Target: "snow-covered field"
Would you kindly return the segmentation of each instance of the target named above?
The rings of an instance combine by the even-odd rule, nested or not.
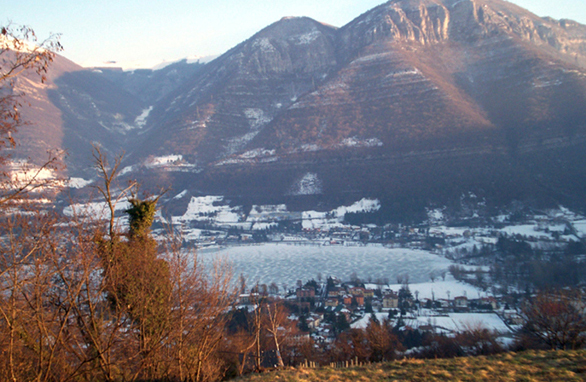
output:
[[[421,316],[405,319],[405,325],[415,328],[425,325],[430,325],[435,326],[436,330],[449,333],[458,332],[479,327],[493,330],[501,334],[510,334],[511,331],[497,314],[493,313],[451,313],[441,316]],[[352,324],[352,328],[366,328],[370,319],[370,315],[368,314],[361,319]],[[388,313],[376,313],[377,320],[382,321],[388,317]]]
[[[578,233],[581,237],[586,237],[586,220],[578,220],[573,223],[574,227]]]
[[[481,297],[487,297],[488,294],[473,286],[456,280],[448,273],[444,282],[438,275],[435,282],[430,282],[428,278],[425,282],[409,283],[409,288],[413,295],[418,291],[418,297],[420,300],[425,299],[453,299],[459,296],[465,296],[472,300]],[[394,291],[398,291],[401,287],[398,283],[394,285],[390,285],[389,288]]]
[[[70,217],[79,216],[88,217],[92,217],[97,220],[103,220],[108,218],[110,213],[108,207],[107,203],[103,202],[93,202],[89,203],[73,204],[68,206],[63,209],[63,215]],[[130,204],[127,199],[119,200],[115,205],[115,211],[122,211],[130,208]]]
[[[243,273],[249,284],[259,283],[268,284],[274,282],[281,286],[285,284],[291,287],[299,280],[307,281],[321,273],[322,277],[334,276],[348,281],[354,272],[362,280],[388,279],[392,283],[398,275],[408,274],[411,282],[427,282],[431,272],[440,272],[447,269],[452,261],[426,251],[406,249],[393,249],[376,246],[350,247],[336,246],[296,245],[271,243],[267,244],[224,248],[219,250],[199,251],[199,258],[206,262],[219,258],[229,261],[232,265],[235,277]],[[460,292],[455,288],[454,293]]]

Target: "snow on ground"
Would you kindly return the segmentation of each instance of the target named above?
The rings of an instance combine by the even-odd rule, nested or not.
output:
[[[412,327],[418,327],[422,325],[432,325],[451,332],[460,332],[469,329],[480,327],[495,330],[502,334],[512,333],[509,329],[498,315],[494,313],[450,313],[446,316],[438,316],[430,317],[420,316],[410,320],[405,320],[405,324]]]
[[[451,332],[461,332],[470,329],[480,327],[496,331],[501,334],[510,334],[511,331],[497,314],[493,313],[448,313],[450,314],[439,316],[420,316],[408,318],[404,320],[405,325],[414,328],[430,325],[434,326],[438,331]],[[371,318],[371,314],[367,314],[362,318],[351,325],[352,328],[366,328]],[[387,313],[375,313],[376,318],[381,322],[389,317]]]
[[[136,127],[137,128],[142,129],[146,124],[147,119],[150,113],[153,109],[153,106],[150,106],[150,107],[143,110],[141,114],[137,117],[136,118],[134,122],[134,126],[130,126],[131,129]]]
[[[309,211],[299,212],[288,211],[286,204],[274,205],[253,205],[246,221],[250,227],[254,223],[254,229],[264,229],[275,224],[264,225],[258,223],[273,223],[284,220],[302,220],[302,227],[306,229],[315,229],[328,230],[335,227],[346,227],[343,222],[347,213],[366,212],[373,212],[381,208],[380,200],[365,198],[349,206],[341,206],[328,212]],[[244,216],[242,206],[231,207],[223,204],[225,199],[221,196],[205,196],[201,197],[193,197],[190,202],[185,213],[181,216],[173,217],[176,224],[189,221],[207,221],[221,225],[241,223]],[[185,191],[175,197],[180,198],[185,195]]]
[[[444,209],[437,208],[435,209],[426,209],[428,218],[431,224],[432,223],[436,223],[444,221],[445,217],[444,213]]]
[[[296,214],[289,212],[285,204],[280,204],[278,205],[253,205],[247,219],[247,222],[255,223],[253,229],[259,230],[268,228],[277,224],[274,222],[285,220],[291,220],[301,215],[300,213]]]
[[[377,199],[370,199],[364,198],[357,202],[356,202],[350,206],[346,207],[346,206],[339,207],[333,211],[338,217],[343,219],[346,213],[371,212],[378,211],[381,207],[380,201]]]
[[[428,230],[430,234],[436,236],[442,236],[446,238],[454,238],[461,241],[451,246],[451,249],[460,249],[464,248],[471,249],[475,246],[479,247],[485,244],[496,244],[500,235],[503,235],[511,237],[520,236],[534,240],[549,242],[561,239],[565,241],[569,241],[577,239],[573,235],[555,236],[563,233],[567,227],[566,223],[540,221],[536,223],[532,222],[526,224],[510,225],[500,228],[480,228],[458,227],[449,227],[441,225],[433,226]],[[580,224],[578,220],[572,223],[580,233]],[[583,226],[584,233],[586,233],[586,219]],[[428,211],[428,216],[429,214],[434,211]]]
[[[223,196],[204,196],[202,197],[192,197],[186,212],[183,216],[190,215],[195,215],[216,212],[220,210],[220,206],[214,206],[215,203],[223,202]]]
[[[360,139],[356,137],[349,137],[351,138],[346,138],[341,142],[340,146],[345,147],[379,147],[383,146],[383,143],[379,138]]]
[[[327,225],[331,227],[341,225],[337,218],[328,218],[328,213],[324,212],[312,211],[302,211],[302,229],[316,229]]]
[[[433,282],[429,281],[429,272],[427,278],[424,282],[409,284],[409,288],[414,297],[417,291],[419,300],[426,299],[453,299],[459,296],[465,296],[472,300],[480,297],[486,297],[487,293],[469,284],[463,283],[456,280],[448,273],[444,282],[437,274],[437,279]],[[388,285],[390,289],[396,292],[401,288],[401,284]]]
[[[321,148],[319,145],[315,144],[304,144],[300,147],[300,151],[305,152],[312,152],[321,150]]]
[[[216,166],[219,166],[235,164],[258,163],[256,162],[265,163],[276,162],[279,158],[275,155],[277,150],[270,150],[262,148],[256,148],[258,149],[251,150],[239,155],[222,160],[216,163]],[[231,154],[239,148],[235,146],[228,149]]]
[[[224,153],[228,156],[234,154],[243,148],[249,142],[253,140],[260,131],[259,129],[253,129],[253,130],[243,135],[230,138],[227,142],[225,146],[226,152]],[[216,165],[228,164],[233,162],[225,161],[221,161]]]
[[[260,222],[254,222],[252,226],[252,230],[259,231],[265,230],[273,228],[278,227],[278,223],[274,222],[270,223]]]
[[[255,48],[260,48],[264,52],[273,52],[277,49],[273,46],[268,38],[258,38],[253,42],[252,47]]]
[[[362,318],[351,324],[351,328],[356,329],[364,329],[367,327],[371,317],[374,314],[374,315],[379,322],[383,322],[384,320],[388,320],[388,313],[384,312],[378,312],[378,313],[367,314]]]
[[[172,198],[175,200],[180,199],[187,195],[188,191],[187,190],[183,190],[182,192],[178,194],[174,197]]]
[[[449,227],[441,225],[442,226],[435,226],[430,228],[429,232],[433,235],[442,234],[448,237],[453,236],[459,236],[459,237],[463,236],[466,231],[470,231],[470,228],[464,227]],[[478,230],[475,231],[478,232]]]
[[[248,108],[244,110],[244,113],[249,122],[251,129],[257,130],[271,121],[273,119],[269,116],[261,109],[257,108]]]
[[[533,224],[525,224],[523,225],[508,226],[501,229],[501,232],[505,232],[509,235],[519,235],[526,236],[540,237],[548,239],[552,236],[543,232],[537,232],[536,230],[537,226]]]
[[[261,157],[273,156],[276,154],[276,150],[269,150],[261,148],[253,150],[251,150],[244,153],[239,156],[246,159],[251,159]]]
[[[280,285],[285,284],[292,286],[299,280],[306,281],[317,276],[318,271],[323,277],[334,276],[348,281],[354,272],[361,279],[373,278],[373,280],[387,278],[393,281],[399,274],[408,274],[411,282],[420,282],[427,281],[431,272],[440,272],[447,269],[452,262],[444,258],[425,251],[406,249],[393,249],[376,246],[350,247],[336,246],[295,245],[273,243],[267,244],[224,248],[220,250],[199,252],[200,258],[207,262],[216,258],[227,259],[233,266],[234,275],[244,274],[250,285],[257,282],[267,284],[274,282]]]
[[[266,214],[273,214],[286,213],[288,212],[286,204],[279,204],[277,205],[253,205],[249,215],[249,219],[255,220],[259,217],[263,216]]]
[[[156,157],[148,159],[146,164],[145,165],[152,167],[157,166],[169,165],[179,161],[183,159],[182,155],[167,155],[165,156]]]
[[[118,176],[121,176],[131,172],[134,171],[134,166],[125,166],[118,174]]]
[[[67,185],[68,187],[78,189],[83,188],[92,183],[93,183],[93,180],[86,180],[82,178],[73,177],[68,180]]]
[[[71,217],[75,216],[88,217],[92,217],[99,220],[104,219],[108,217],[110,213],[106,202],[93,202],[89,203],[73,204],[64,208],[63,213],[66,216]],[[130,203],[126,200],[122,200],[115,204],[115,211],[119,211],[124,210],[130,208]]]
[[[344,226],[345,215],[348,213],[367,212],[373,212],[379,210],[381,206],[379,199],[370,199],[364,198],[350,206],[341,206],[329,212],[306,211],[302,212],[302,227],[305,229],[315,229],[328,230],[332,228],[340,227]]]
[[[568,220],[574,220],[583,219],[583,216],[580,215],[572,211],[565,207],[561,206],[560,205],[558,209],[547,210],[547,216],[551,218],[562,218]]]
[[[52,183],[57,180],[57,174],[52,168],[42,168],[30,163],[26,160],[18,160],[7,163],[6,169],[10,174],[12,186],[13,188],[24,187],[28,185],[35,186],[46,184],[48,189],[49,188],[61,182]]]
[[[22,38],[16,39],[9,35],[1,34],[0,37],[0,44],[3,50],[11,50],[26,53],[41,53],[47,50],[37,45],[36,35],[34,36],[32,41]]]
[[[229,207],[226,206],[226,208],[224,208],[217,212],[216,218],[215,221],[220,224],[233,223],[238,223],[240,219],[241,216],[242,215]]]
[[[293,185],[289,194],[294,196],[309,195],[316,195],[322,193],[322,183],[317,174],[313,173],[307,173]]]
[[[202,230],[200,229],[187,229],[189,230],[184,230],[182,233],[182,239],[185,240],[192,241],[200,239],[202,236]]]
[[[582,238],[586,237],[586,219],[584,220],[578,220],[573,222],[573,225],[577,232],[579,236],[583,237]]]
[[[312,30],[314,31],[301,35],[297,35],[289,38],[289,40],[296,44],[301,45],[307,45],[311,43],[317,39],[321,36],[321,32],[317,30]]]
[[[204,196],[202,197],[192,197],[186,211],[183,216],[173,218],[173,223],[179,223],[187,221],[205,221],[214,220],[217,224],[236,223],[240,221],[241,214],[240,207],[232,207],[225,205],[218,205],[223,201],[224,197],[222,196]]]

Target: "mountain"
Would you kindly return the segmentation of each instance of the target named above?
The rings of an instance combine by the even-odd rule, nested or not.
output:
[[[144,102],[148,105],[153,105],[195,75],[204,65],[198,62],[190,63],[185,59],[180,61],[169,64],[158,70],[148,69],[140,69],[129,71],[125,71],[118,69],[106,68],[98,69],[109,81],[120,84],[122,88]]]
[[[586,26],[572,21],[541,18],[504,0],[393,0],[372,9],[339,29],[308,18],[283,18],[206,65],[172,74],[155,71],[122,78],[118,72],[60,71],[50,92],[53,107],[59,108],[63,116],[63,146],[76,151],[76,164],[82,164],[81,154],[89,157],[86,142],[97,141],[114,151],[124,148],[130,175],[168,184],[178,191],[186,189],[192,194],[220,194],[244,204],[286,203],[295,207],[324,209],[366,197],[381,199],[386,217],[416,216],[426,207],[447,205],[461,210],[465,199],[472,199],[489,209],[520,201],[544,205],[564,204],[585,207],[586,180]]]
[[[94,175],[89,168],[92,163],[91,144],[98,144],[108,153],[113,156],[127,150],[139,134],[153,105],[159,100],[197,72],[203,65],[198,63],[190,64],[184,61],[177,62],[157,71],[149,70],[125,71],[108,68],[84,68],[57,54],[48,72],[46,82],[42,83],[36,73],[26,73],[16,78],[12,92],[24,94],[21,111],[23,119],[27,124],[19,129],[17,136],[18,147],[10,154],[16,158],[29,158],[35,163],[40,164],[47,160],[49,150],[64,150],[67,154],[67,170],[72,175]]]
[[[208,163],[225,158],[242,150],[276,116],[294,104],[298,97],[314,89],[316,81],[319,82],[335,69],[335,28],[321,24],[308,18],[286,18],[270,26],[209,64],[195,77],[169,96],[155,107],[146,127],[151,130],[142,152],[156,155],[173,151],[200,162]]]

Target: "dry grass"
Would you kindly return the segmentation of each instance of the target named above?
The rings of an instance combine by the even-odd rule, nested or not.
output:
[[[294,368],[257,375],[251,375],[237,380],[242,382],[297,381],[305,382],[324,381],[332,382],[353,381],[488,381],[494,382],[518,381],[586,381],[586,351],[558,351],[556,352],[535,352],[509,353],[488,357],[470,357],[451,359],[423,360],[406,360],[345,369],[336,369],[328,368],[314,369]]]

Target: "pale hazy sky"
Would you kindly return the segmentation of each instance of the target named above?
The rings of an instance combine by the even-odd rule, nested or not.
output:
[[[152,66],[162,61],[170,61],[192,56],[204,56],[220,54],[248,38],[261,29],[285,16],[307,16],[332,25],[340,27],[370,9],[385,2],[384,0],[172,0],[107,0],[95,1],[73,0],[26,0],[6,1],[1,7],[0,25],[10,22],[31,26],[41,38],[51,33],[62,33],[61,41],[65,49],[63,55],[81,65],[99,65],[108,61],[115,61],[124,66]],[[557,19],[568,18],[586,24],[586,0],[511,0],[517,4],[540,16],[550,16]]]

